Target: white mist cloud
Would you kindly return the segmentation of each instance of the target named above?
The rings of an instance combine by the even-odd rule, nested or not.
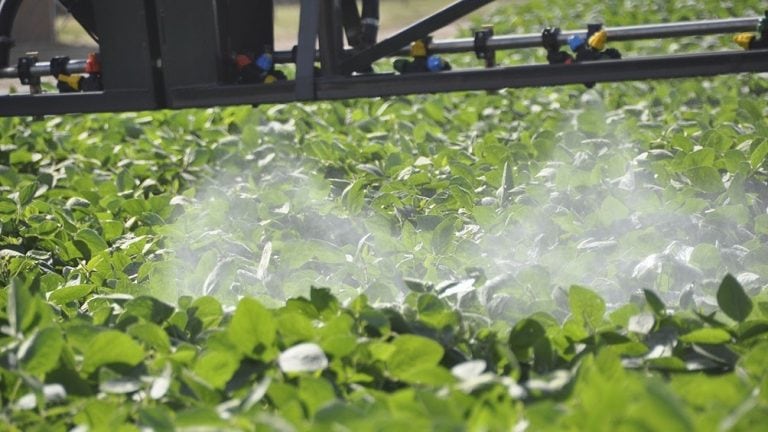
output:
[[[746,223],[739,224],[725,217],[717,217],[719,203],[712,194],[703,198],[692,192],[691,187],[675,188],[680,179],[660,175],[660,164],[676,157],[667,150],[648,149],[649,143],[629,140],[622,131],[626,126],[619,116],[614,121],[600,126],[599,138],[586,138],[596,134],[583,131],[578,123],[565,125],[557,134],[558,139],[575,134],[585,137],[562,145],[554,159],[541,165],[537,172],[530,172],[530,180],[518,185],[512,192],[515,197],[509,208],[501,212],[500,221],[483,235],[480,241],[480,250],[487,261],[486,272],[493,280],[495,293],[517,299],[517,310],[533,312],[539,308],[535,305],[553,300],[553,291],[578,283],[596,289],[610,304],[623,305],[631,294],[643,288],[655,289],[671,304],[675,304],[686,289],[692,289],[699,304],[713,303],[713,294],[722,277],[729,272],[735,274],[748,288],[760,288],[768,275],[759,275],[759,266],[750,266],[744,243],[756,238],[744,226],[752,226],[755,215],[748,215]],[[590,116],[609,119],[593,92],[587,92],[584,111],[573,117]]]
[[[550,160],[516,166],[517,184],[508,192],[509,202],[501,207],[498,197],[485,197],[477,205],[485,216],[476,226],[461,215],[458,249],[445,256],[429,255],[429,237],[409,221],[409,208],[395,208],[399,222],[380,216],[366,207],[352,215],[345,207],[340,193],[350,184],[345,178],[327,179],[316,160],[297,156],[294,150],[286,151],[298,140],[293,123],[269,123],[253,128],[254,149],[235,169],[225,170],[187,206],[185,215],[169,228],[170,248],[176,252],[177,278],[180,294],[212,295],[229,304],[244,294],[279,301],[308,293],[310,286],[329,287],[344,300],[365,292],[373,301],[395,301],[402,298],[405,278],[475,280],[475,285],[482,285],[479,269],[485,274],[484,295],[495,296],[521,313],[541,310],[546,303],[558,302],[559,289],[577,283],[596,289],[611,305],[624,304],[632,292],[652,287],[673,304],[685,289],[693,288],[697,301],[707,303],[725,272],[736,274],[749,287],[759,287],[765,280],[745,244],[755,236],[732,221],[719,202],[675,185],[685,179],[664,174],[662,165],[677,156],[667,150],[649,148],[649,143],[629,139],[627,113],[640,112],[638,121],[649,121],[644,107],[628,107],[623,113],[606,112],[598,92],[585,92],[581,109],[552,134],[556,143]],[[753,216],[747,211],[747,225]]]
[[[167,229],[169,248],[175,251],[176,277],[180,295],[209,295],[229,304],[244,295],[257,296],[266,301],[282,302],[287,298],[308,294],[311,286],[330,287],[342,299],[352,298],[364,292],[377,298],[393,299],[400,294],[401,278],[388,262],[383,262],[376,251],[374,237],[367,226],[375,221],[350,215],[334,192],[332,182],[313,169],[317,164],[282,151],[271,144],[259,146],[241,165],[239,172],[222,172],[185,207],[185,214]],[[291,125],[270,123],[257,129],[274,140],[293,143],[295,139]],[[397,239],[389,238],[389,244],[395,243]]]

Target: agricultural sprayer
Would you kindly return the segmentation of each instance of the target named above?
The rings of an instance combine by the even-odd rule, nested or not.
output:
[[[566,31],[549,27],[536,34],[496,35],[491,27],[477,29],[470,39],[432,40],[431,34],[494,0],[459,0],[382,40],[378,40],[379,0],[363,0],[361,9],[356,0],[301,0],[297,44],[291,51],[274,51],[274,1],[270,0],[59,0],[98,45],[98,52],[80,60],[62,56],[42,60],[33,52],[11,60],[11,30],[21,0],[0,0],[0,78],[15,80],[30,91],[0,97],[0,116],[163,109],[375,97],[411,94],[577,84],[717,75],[768,72],[768,17],[749,17],[608,28],[600,24],[588,24],[584,30]],[[615,42],[733,33],[741,50],[631,57],[610,46]],[[547,64],[508,66],[497,63],[496,51],[538,47],[546,52]],[[444,55],[463,52],[476,54],[480,67],[460,69],[451,66]],[[44,92],[40,81],[43,76],[53,77],[58,91]],[[385,58],[396,58],[382,69]]]

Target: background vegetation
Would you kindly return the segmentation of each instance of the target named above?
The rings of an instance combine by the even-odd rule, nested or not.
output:
[[[768,382],[764,360],[768,350],[766,171],[766,79],[761,74],[712,78],[539,89],[210,110],[0,120],[0,329],[0,416],[9,430],[401,430],[757,430],[768,418]],[[759,15],[759,3],[610,1],[573,3],[556,0],[500,9],[490,16],[499,33],[537,31],[547,24],[576,29],[598,19],[614,25]],[[621,44],[626,55],[730,48],[729,38],[705,38],[667,43]],[[542,52],[504,53],[504,64],[543,62]],[[459,57],[454,64],[477,64],[473,58]]]

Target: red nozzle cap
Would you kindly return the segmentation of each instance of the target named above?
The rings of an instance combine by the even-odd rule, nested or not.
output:
[[[253,62],[248,56],[240,54],[235,57],[235,62],[238,69],[241,69],[246,66],[252,63]]]
[[[90,53],[87,58],[85,68],[85,72],[90,74],[99,73],[101,72],[101,66],[98,54],[94,53]]]

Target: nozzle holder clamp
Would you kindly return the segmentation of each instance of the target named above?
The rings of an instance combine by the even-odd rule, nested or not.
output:
[[[571,64],[574,60],[573,56],[564,51],[560,50],[560,41],[561,29],[558,27],[547,27],[542,32],[542,45],[545,49],[547,53],[547,60],[549,64]]]
[[[492,26],[484,26],[483,28],[474,32],[474,50],[477,58],[480,59],[485,60],[485,68],[492,68],[496,66],[496,51],[488,46],[488,42],[494,37],[494,30]]]
[[[39,87],[41,83],[40,77],[32,75],[32,69],[38,61],[38,54],[35,52],[31,52],[19,58],[17,65],[18,76],[21,84],[30,86],[33,93],[35,92],[35,87]]]
[[[53,77],[57,77],[60,75],[67,75],[69,74],[67,69],[70,59],[68,56],[59,56],[53,57],[50,61],[50,72]]]

